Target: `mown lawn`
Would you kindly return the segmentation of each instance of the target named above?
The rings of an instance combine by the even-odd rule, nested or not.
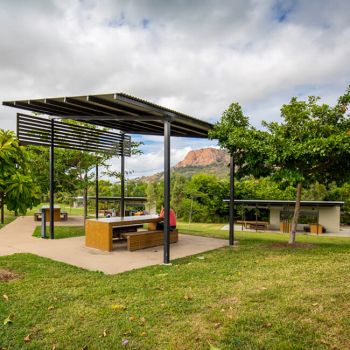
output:
[[[300,247],[285,247],[287,237],[280,234],[258,234],[245,232],[236,234],[240,245],[235,248],[224,248],[199,255],[174,261],[172,266],[155,266],[111,276],[85,270],[29,254],[18,254],[0,258],[0,268],[12,271],[18,276],[10,282],[0,282],[0,296],[7,295],[0,300],[0,348],[19,349],[210,349],[210,344],[220,349],[350,349],[350,239],[299,236]],[[203,230],[210,230],[219,235],[220,231],[216,226]],[[2,324],[9,316],[13,323]],[[127,339],[129,343],[126,348],[121,342]]]
[[[1,224],[0,222],[0,229],[14,220],[15,220],[16,217],[13,215],[6,215],[4,218],[4,224]]]
[[[75,215],[82,216],[84,211],[84,209],[79,207],[80,208],[76,208],[70,207],[71,206],[65,204],[55,203],[55,205],[59,205],[61,209],[62,210],[66,211],[68,214],[69,215]],[[40,204],[36,206],[31,209],[28,209],[26,213],[27,216],[32,216],[42,208],[42,206],[47,205],[49,204],[47,203],[40,203]],[[5,214],[12,215],[13,215],[13,212],[11,212],[6,209],[5,210]],[[93,212],[89,213],[92,214],[92,213]]]
[[[84,226],[55,226],[54,232],[55,234],[55,239],[70,238],[70,237],[83,236],[85,235],[85,230]],[[41,238],[41,226],[36,226],[32,236]],[[49,236],[49,226],[46,227],[46,231],[47,239]]]

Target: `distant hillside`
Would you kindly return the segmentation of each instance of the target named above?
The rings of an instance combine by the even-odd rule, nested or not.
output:
[[[186,177],[190,177],[195,174],[203,172],[209,174],[214,174],[220,177],[225,177],[229,172],[228,166],[229,162],[229,156],[227,152],[223,150],[219,149],[211,148],[204,148],[200,149],[191,151],[186,155],[184,159],[175,165],[172,170]],[[140,180],[147,181],[160,181],[163,177],[163,172],[160,172],[153,175],[140,178]]]

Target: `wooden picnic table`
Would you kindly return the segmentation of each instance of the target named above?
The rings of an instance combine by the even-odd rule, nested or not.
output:
[[[54,221],[61,221],[61,210],[60,206],[54,206]],[[49,205],[45,205],[41,207],[42,211],[45,210],[46,220],[48,223],[50,220],[50,207]]]
[[[148,230],[151,231],[156,230],[157,223],[163,221],[163,218],[161,218],[157,215],[145,215],[141,216],[135,216],[115,217],[94,219],[90,219],[86,220],[85,231],[85,242],[86,246],[106,251],[112,251],[113,247],[113,228],[134,225],[144,224],[148,224]]]
[[[253,229],[260,228],[266,229],[268,228],[269,222],[265,221],[258,221],[250,220],[252,221],[242,220],[237,220],[237,224],[241,224],[246,228],[255,228]]]

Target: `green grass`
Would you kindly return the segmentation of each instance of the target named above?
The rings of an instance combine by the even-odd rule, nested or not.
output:
[[[6,215],[4,218],[4,224],[1,224],[0,222],[0,229],[11,222],[17,218],[15,216],[10,214],[11,215]]]
[[[54,230],[55,235],[55,239],[70,238],[70,237],[83,236],[85,235],[85,231],[84,226],[55,226],[55,232]],[[41,237],[41,226],[36,226],[36,227],[33,234],[34,237]],[[49,227],[48,225],[46,229],[47,235],[48,237],[49,235]]]
[[[84,209],[79,207],[80,208],[75,208],[71,207],[68,205],[59,203],[55,203],[55,205],[59,205],[61,209],[62,210],[66,211],[68,214],[69,215],[73,215],[73,216],[77,215],[78,216],[82,216],[83,214]],[[48,205],[48,203],[40,203],[40,204],[36,206],[31,209],[28,209],[26,213],[26,216],[32,216],[41,209],[43,205]],[[5,210],[5,214],[12,215],[13,215],[13,212],[11,212],[6,209]]]
[[[298,236],[298,241],[306,245],[298,248],[281,245],[288,239],[284,234],[238,233],[239,246],[235,248],[223,248],[200,255],[177,260],[170,266],[158,265],[111,276],[85,270],[29,254],[17,254],[0,258],[0,268],[14,271],[19,277],[9,282],[0,282],[0,295],[8,295],[8,301],[0,299],[0,346],[11,349],[52,349],[54,345],[59,349],[122,349],[122,339],[129,339],[128,349],[209,349],[209,343],[221,349],[350,349],[350,317],[350,239]],[[193,224],[191,233],[226,236],[227,232],[218,230],[223,225],[202,227]],[[10,315],[14,323],[5,325],[1,322]],[[31,340],[25,344],[24,337],[29,334]]]

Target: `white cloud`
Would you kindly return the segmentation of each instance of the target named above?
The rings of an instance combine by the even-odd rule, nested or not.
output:
[[[127,1],[101,0],[83,0],[7,1],[0,3],[0,100],[124,91],[207,120],[216,120],[232,101],[239,101],[257,127],[262,119],[278,119],[280,106],[295,94],[303,98],[310,94],[323,95],[326,102],[333,103],[349,84],[350,68],[348,62],[350,55],[350,1],[328,1],[306,0],[302,1],[256,0],[247,1],[181,0],[167,1],[159,0]],[[153,168],[158,168],[157,160],[162,158],[159,141],[150,138],[145,151]],[[15,128],[15,109],[0,107],[0,128]],[[179,142],[178,150],[184,147],[197,148],[205,144],[190,140]],[[141,169],[135,160],[135,169]]]

